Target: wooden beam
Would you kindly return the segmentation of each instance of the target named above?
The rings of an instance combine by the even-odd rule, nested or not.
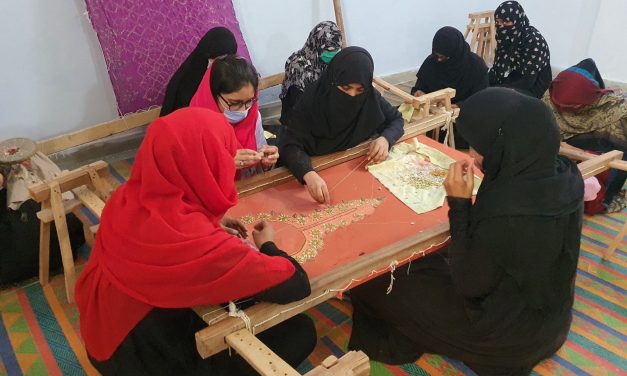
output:
[[[262,190],[270,188],[296,179],[286,167],[280,167],[264,173],[260,174],[241,180],[236,183],[239,197],[244,197]],[[322,156],[312,157],[312,165],[317,172],[334,166],[349,160],[360,157],[366,154],[369,146],[369,140],[353,148],[344,151]],[[442,126],[446,121],[449,115],[444,114],[422,119],[405,126],[405,132],[398,142],[401,142]]]
[[[132,114],[107,122],[96,125],[67,134],[62,135],[49,139],[41,141],[37,143],[38,151],[48,155],[63,150],[81,145],[106,137],[148,124],[157,118],[161,107]]]
[[[93,213],[98,218],[100,218],[105,205],[105,202],[95,193],[89,189],[85,185],[71,190],[77,196],[81,203]]]
[[[76,275],[72,251],[63,203],[62,192],[57,181],[52,181],[49,185],[51,210],[54,216],[54,221],[56,229],[64,272],[66,295],[69,304],[74,302],[74,289],[76,281]]]
[[[58,183],[62,192],[65,192],[84,185],[91,184],[91,181],[88,170],[92,168],[96,171],[101,178],[107,177],[109,173],[108,164],[103,161],[98,161],[68,172],[65,172],[55,179]],[[36,201],[39,202],[46,200],[50,197],[50,190],[48,184],[44,182],[28,186],[31,197]]]
[[[336,23],[337,24],[342,36],[342,48],[346,48],[347,46],[347,40],[346,36],[341,7],[341,0],[333,0]]]
[[[370,364],[368,356],[363,351],[349,351],[339,359],[332,355],[326,358],[322,363],[322,364],[305,374],[305,376],[366,376],[370,375]]]
[[[300,374],[256,337],[245,328],[229,335],[225,339],[227,344],[236,351],[245,360],[261,375],[269,375],[300,376]]]
[[[340,289],[348,287],[357,278],[369,276],[373,270],[387,270],[391,262],[406,259],[412,255],[425,254],[435,251],[434,246],[446,242],[449,235],[449,223],[443,223],[386,247],[366,257],[358,259],[349,264],[320,276],[311,280],[312,294],[308,298],[285,305],[280,305],[268,303],[258,303],[245,311],[254,326],[255,333],[261,332],[310,308],[330,298],[336,294],[332,289]],[[225,337],[246,327],[240,318],[228,317],[196,333],[197,348],[201,357],[206,358],[226,349]]]
[[[106,122],[48,139],[37,142],[37,150],[47,155],[78,146],[119,133],[149,124],[160,116],[161,106],[128,115]],[[261,78],[259,84],[259,91],[273,86],[280,85],[284,79],[284,73],[279,73],[273,75]]]
[[[54,219],[51,209],[47,208],[47,209],[42,206],[41,210],[37,214],[38,219],[43,223],[51,223]],[[72,199],[64,202],[63,201],[65,214],[72,212],[76,209],[82,205],[80,201],[76,199]]]
[[[283,82],[285,77],[285,73],[283,71],[282,73],[278,73],[270,76],[264,77],[259,80],[258,90],[263,90],[274,86],[281,85]]]
[[[594,176],[607,170],[611,168],[610,163],[621,160],[624,152],[615,150],[604,154],[596,156],[590,159],[584,161],[578,164],[578,168],[579,168],[583,178],[584,179]]]

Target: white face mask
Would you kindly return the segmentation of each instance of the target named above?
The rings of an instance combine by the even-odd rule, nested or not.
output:
[[[248,114],[249,110],[248,109],[243,111],[232,111],[228,109],[225,109],[223,113],[227,120],[230,124],[236,124],[240,122],[246,118]]]

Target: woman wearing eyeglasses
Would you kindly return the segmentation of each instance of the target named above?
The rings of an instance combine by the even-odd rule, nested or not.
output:
[[[204,107],[222,113],[233,127],[239,144],[235,160],[239,178],[251,176],[258,172],[272,168],[278,159],[279,155],[277,146],[268,146],[263,132],[262,119],[258,109],[257,97],[258,93],[258,75],[254,67],[246,59],[233,55],[225,55],[214,60],[202,79],[198,89],[191,100],[190,107]]]

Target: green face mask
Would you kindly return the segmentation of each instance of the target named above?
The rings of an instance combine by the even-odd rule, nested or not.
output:
[[[333,58],[340,50],[339,49],[335,51],[325,51],[320,54],[320,58],[324,63],[329,64]]]

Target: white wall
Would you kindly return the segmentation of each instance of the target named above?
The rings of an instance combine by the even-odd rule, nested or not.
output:
[[[594,58],[604,78],[613,81],[627,83],[627,43],[625,39],[627,36],[627,23],[624,18],[627,14],[627,1],[623,0],[602,0],[598,14],[596,26],[592,35],[589,50],[590,56]]]
[[[348,43],[366,48],[374,57],[376,74],[385,75],[417,68],[427,54],[431,53],[431,43],[433,35],[440,27],[448,25],[456,27],[463,32],[468,21],[468,12],[495,8],[494,1],[486,0],[478,0],[471,2],[461,2],[454,0],[441,0],[437,2],[418,2],[414,0],[396,0],[389,2],[378,0],[342,0],[342,7]],[[335,20],[332,0],[293,1],[277,0],[233,0],[234,5],[243,33],[254,63],[262,75],[277,73],[282,71],[287,57],[294,51],[302,47],[312,27],[319,22],[325,20]]]
[[[0,46],[2,53],[0,76],[0,139],[23,136],[39,140],[117,118],[115,99],[98,41],[86,16],[84,0],[48,1],[23,0],[0,2]],[[495,8],[500,1],[482,0],[465,1],[441,0],[434,2],[410,0],[342,0],[348,44],[366,47],[374,57],[376,74],[383,75],[416,69],[431,49],[432,36],[438,28],[447,25],[463,30],[467,22],[467,13]],[[545,36],[550,45],[553,66],[567,67],[588,56],[595,57],[604,76],[611,80],[627,82],[627,50],[622,47],[627,25],[623,20],[627,7],[626,0],[521,0],[531,21]],[[331,0],[232,0],[253,61],[263,76],[280,72],[288,55],[302,46],[311,28],[320,21],[335,18]]]
[[[551,54],[551,64],[562,69],[569,67],[590,56],[589,46],[593,30],[597,27],[596,22],[598,9],[601,2],[607,0],[562,0],[558,1],[536,0],[518,0],[523,6],[531,24],[539,30],[548,42]]]
[[[2,53],[0,75],[0,139],[20,136],[41,139],[109,120],[117,116],[115,100],[98,41],[88,20],[83,14],[85,7],[84,0],[49,1],[22,0],[0,2],[0,46]]]

